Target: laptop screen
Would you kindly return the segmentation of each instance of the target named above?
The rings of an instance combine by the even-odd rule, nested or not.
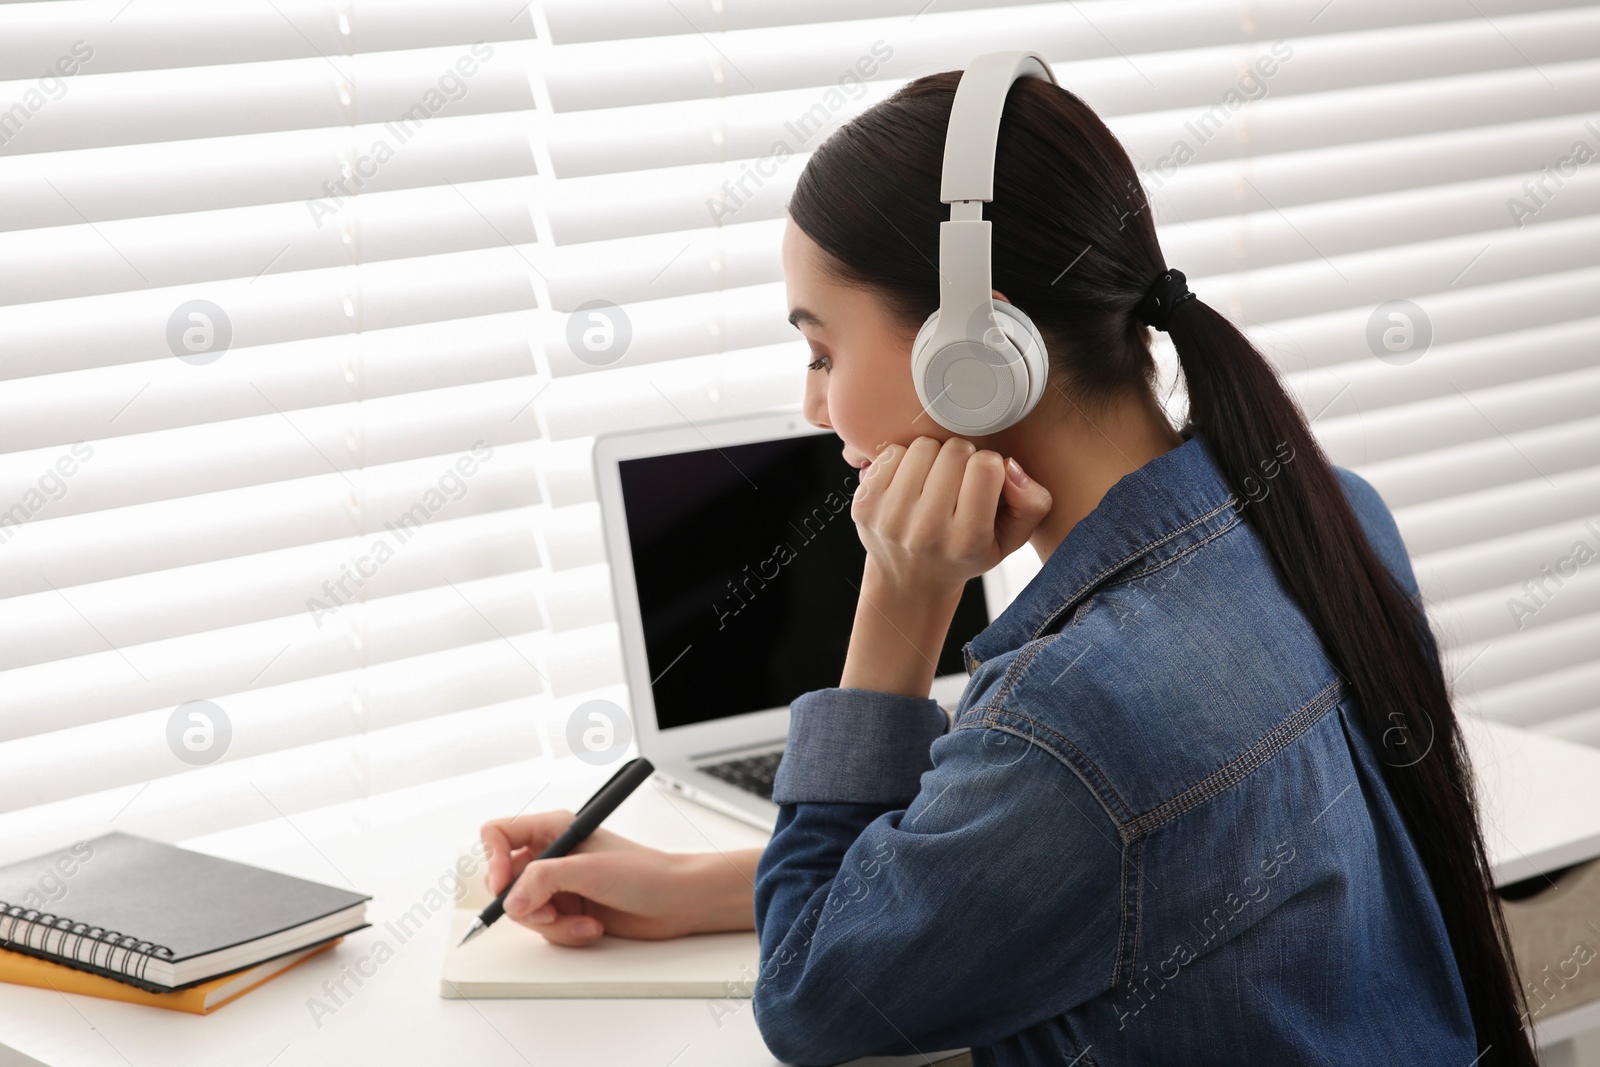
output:
[[[785,706],[803,692],[839,685],[855,613],[866,555],[849,512],[859,473],[843,460],[835,434],[818,434],[619,461],[619,473],[652,690],[660,730]],[[966,587],[937,663],[936,675],[965,674],[960,648],[989,624],[981,576]]]

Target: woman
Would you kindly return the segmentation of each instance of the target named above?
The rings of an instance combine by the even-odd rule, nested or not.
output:
[[[1050,389],[1028,417],[995,435],[965,441],[925,417],[907,371],[915,331],[937,305],[939,187],[945,130],[959,72],[920,77],[836,132],[811,157],[791,198],[782,256],[792,315],[813,348],[804,411],[837,432],[863,477],[851,510],[868,556],[841,685],[797,697],[774,793],[781,815],[765,851],[664,855],[602,830],[573,856],[528,867],[506,911],[556,943],[583,944],[604,929],[634,938],[755,927],[762,947],[752,1006],[765,1041],[780,1059],[808,1064],[972,1046],[976,1064],[1534,1064],[1458,729],[1411,568],[1391,515],[1366,481],[1329,464],[1269,365],[1228,320],[1194,296],[1164,261],[1134,166],[1102,122],[1073,94],[1036,78],[1012,86],[999,137],[992,204],[994,294],[1027,312],[1048,343]],[[1043,570],[964,652],[971,679],[952,717],[926,695],[961,587],[1027,540]],[[495,891],[572,818],[553,812],[485,825]],[[1175,433],[1155,397],[1149,326],[1169,331],[1189,390],[1189,423]]]

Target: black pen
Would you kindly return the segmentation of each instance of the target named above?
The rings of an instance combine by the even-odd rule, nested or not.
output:
[[[578,810],[571,825],[534,860],[565,856],[580,844],[640,785],[654,772],[653,765],[641,755],[627,762]],[[512,877],[496,898],[477,917],[458,946],[463,945],[503,915],[505,900],[519,878]]]

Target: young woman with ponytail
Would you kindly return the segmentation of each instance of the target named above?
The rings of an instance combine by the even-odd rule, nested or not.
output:
[[[834,133],[810,158],[791,199],[782,255],[792,317],[812,347],[804,412],[841,436],[845,458],[864,471],[851,513],[869,553],[841,686],[800,695],[775,787],[779,824],[765,851],[661,854],[602,831],[570,858],[527,864],[572,816],[560,811],[487,824],[492,891],[523,871],[506,911],[555,942],[586,944],[581,921],[636,938],[755,927],[762,959],[751,989],[755,1019],[773,1054],[799,1065],[971,1046],[975,1064],[1531,1065],[1535,1063],[1446,677],[1394,519],[1366,481],[1330,464],[1270,363],[1164,259],[1134,166],[1105,125],[1075,94],[1033,77],[1012,85],[998,138],[991,220],[994,294],[1026,312],[1047,342],[1050,389],[1025,419],[993,436],[964,440],[925,417],[908,371],[912,339],[938,301],[941,159],[958,71],[917,78]],[[996,621],[964,647],[971,680],[952,717],[926,695],[961,587],[1027,541],[1043,568]],[[1188,392],[1188,419],[1175,430],[1156,398],[1151,327],[1171,336]]]

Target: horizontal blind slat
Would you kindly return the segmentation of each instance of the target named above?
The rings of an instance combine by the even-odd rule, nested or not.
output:
[[[458,518],[452,517],[448,505],[397,521],[380,533],[293,547],[12,597],[0,604],[0,670],[113,650],[126,666],[129,685],[143,681],[137,646],[145,643],[302,613],[324,620],[355,599],[399,594],[447,584],[453,580],[514,573],[537,566],[540,559],[524,508]]]
[[[535,30],[526,0],[455,0],[447,9],[428,0],[362,0],[338,8],[320,0],[278,0],[263,6],[204,3],[193,0],[140,0],[136,11],[122,12],[126,0],[59,0],[21,5],[7,15],[7,33],[0,41],[0,78],[18,77],[49,69],[75,38],[93,36],[95,70],[107,72],[316,57],[526,38]]]
[[[198,286],[97,295],[0,308],[0,333],[10,340],[0,376],[17,377],[181,355],[196,359],[211,352],[190,353],[168,339],[169,323],[186,321],[178,310],[194,299],[210,300],[230,327],[231,347],[248,347],[524,310],[537,306],[531,265],[515,246],[504,246],[473,251],[217,281]]]
[[[41,516],[21,525],[10,525],[0,513],[0,542],[10,566],[0,572],[0,598],[84,584],[363,535],[379,535],[409,515],[429,520],[437,513],[458,517],[533,506],[541,502],[535,470],[538,441],[479,448],[387,464],[370,464],[359,469],[186,496],[56,518]],[[186,532],[183,538],[172,537],[173,529]]]
[[[1481,714],[1499,721],[1525,727],[1557,727],[1559,720],[1600,707],[1600,661],[1593,661],[1558,671],[1553,671],[1526,682],[1493,690],[1475,692],[1469,705]]]
[[[1600,316],[1544,325],[1432,346],[1417,362],[1407,364],[1403,374],[1369,351],[1370,359],[1346,361],[1330,367],[1304,367],[1289,357],[1279,366],[1290,389],[1310,415],[1337,398],[1345,412],[1339,392],[1347,389],[1352,408],[1369,413],[1453,394],[1454,389],[1468,391],[1595,367],[1595,353],[1600,350]],[[1319,433],[1326,425],[1318,421]]]
[[[1600,510],[1600,468],[1586,467],[1571,471],[1554,473],[1544,480],[1530,471],[1526,479],[1412,505],[1397,502],[1391,508],[1410,555],[1418,556],[1558,522],[1581,521]],[[1371,482],[1388,501],[1391,494],[1378,471],[1367,467],[1357,473],[1372,474]]]
[[[542,607],[552,577],[539,569],[476,579],[461,575],[453,584],[345,603],[316,619],[306,612],[143,643],[133,650],[145,680],[130,684],[129,666],[110,650],[15,668],[0,674],[6,684],[0,742],[176,706],[198,694],[225,697],[338,675],[349,677],[367,667],[550,629]],[[583,624],[593,625],[611,621],[603,616]],[[587,584],[605,586],[590,574]]]
[[[1409,507],[1462,495],[1473,494],[1531,479],[1547,485],[1557,484],[1557,477],[1598,467],[1596,446],[1600,419],[1591,417],[1514,431],[1487,424],[1488,433],[1472,443],[1442,447],[1411,456],[1359,466],[1374,484],[1382,483],[1384,496],[1392,507]],[[1463,419],[1472,410],[1462,403]]]
[[[318,202],[339,211],[357,195],[536,174],[528,113],[515,112],[456,117],[438,116],[404,139],[381,123],[92,148],[9,157],[0,168],[0,231],[104,222],[110,220],[303,201]],[[318,218],[331,218],[319,207]]]
[[[171,840],[281,820],[341,802],[358,802],[379,793],[438,782],[448,784],[451,777],[507,766],[526,774],[527,766],[539,766],[551,719],[565,711],[538,699],[512,701],[243,760],[227,760],[131,786],[104,787],[90,779],[82,795],[0,814],[0,833],[13,856],[46,851],[64,839],[90,838],[113,829]],[[330,868],[322,880],[343,885],[339,873]]]
[[[1536,628],[1572,621],[1600,612],[1600,568],[1587,567],[1578,570],[1554,596],[1535,612],[1524,614],[1513,611],[1513,602],[1527,595],[1522,585],[1508,585],[1428,605],[1435,627],[1447,636],[1450,644],[1484,643]]]
[[[531,243],[536,239],[526,184],[517,178],[384,193],[365,194],[345,200],[329,199],[0,233],[0,306],[119,292],[139,286],[171,287],[244,277],[254,278],[266,272],[284,273]]]
[[[1249,156],[1241,159],[1186,164],[1174,174],[1160,176],[1159,189],[1146,168],[1141,177],[1152,193],[1152,205],[1158,225],[1234,214],[1251,202],[1263,200],[1280,209],[1507,175],[1538,172],[1569,157],[1575,140],[1585,135],[1589,114],[1577,113],[1411,135],[1406,137]]]
[[[676,5],[680,14],[665,13],[651,0],[621,0],[598,7],[589,0],[547,0],[541,8],[553,44],[569,50],[572,45],[680,35],[688,32],[719,33],[825,24],[832,28],[853,20],[948,19],[960,13],[963,23],[986,17],[1030,17],[1044,23],[1053,12],[1027,10],[1024,3],[983,0],[952,0],[933,12],[922,6],[926,0],[690,0]],[[1345,33],[1357,30],[1395,30],[1414,25],[1460,19],[1463,9],[1448,0],[1415,0],[1403,5],[1359,0],[1320,10],[1289,0],[1257,0],[1245,14],[1235,5],[1218,0],[1140,4],[1136,14],[1114,0],[1089,0],[1073,6],[1081,9],[1077,23],[1094,27],[1107,37],[1106,44],[1128,51],[1189,48],[1200,44],[1252,36],[1268,38],[1308,32]],[[1474,10],[1501,22],[1533,9],[1557,10],[1579,5],[1579,0],[1563,3],[1494,0],[1474,3]]]
[[[43,517],[55,518],[332,472],[341,476],[362,466],[470,450],[480,441],[489,447],[533,439],[539,432],[527,410],[528,395],[510,382],[494,381],[295,411],[282,407],[268,414],[88,442],[71,447],[0,455],[0,501],[21,502],[23,513],[5,510],[12,527]],[[55,482],[65,481],[69,488],[62,493]]]
[[[281,694],[265,690],[216,702],[231,723],[233,733],[229,751],[240,763],[268,755],[298,753],[303,760],[320,744],[516,698],[528,699],[538,692],[538,680],[521,656],[500,641],[435,654],[429,662],[406,661],[363,669],[360,673],[315,680]],[[186,766],[167,745],[166,727],[171,708],[106,722],[0,743],[0,813],[65,799],[81,791],[80,781],[90,781],[103,788],[154,780],[184,771]]]
[[[400,139],[437,117],[531,110],[535,106],[526,70],[533,57],[528,42],[511,41],[393,53],[324,56],[268,62],[100,74],[92,73],[92,59],[64,85],[68,88],[55,99],[39,98],[34,80],[0,83],[0,101],[22,99],[11,107],[12,122],[0,142],[0,158],[16,154],[63,151],[98,146],[386,122]]]
[[[536,366],[531,340],[536,312],[525,311],[234,349],[215,362],[198,366],[180,359],[152,360],[15,379],[0,387],[0,451],[21,452],[193,425],[197,419],[212,422],[455,387],[497,380],[517,389],[510,379],[534,374]],[[531,396],[538,384],[530,381],[526,390]]]
[[[1600,613],[1592,613],[1542,626],[1528,627],[1478,643],[1445,644],[1443,656],[1447,677],[1456,678],[1455,690],[1458,706],[1467,707],[1476,705],[1478,694],[1509,691],[1515,687],[1535,680],[1542,675],[1562,672],[1572,667],[1594,661],[1593,650],[1600,638]]]
[[[1534,728],[1539,732],[1578,743],[1600,747],[1600,706],[1593,706],[1584,711],[1564,715],[1539,724]]]
[[[1595,312],[1594,294],[1600,283],[1600,267],[1584,267],[1478,285],[1473,278],[1476,265],[1469,261],[1491,242],[1487,239],[1475,249],[1470,242],[1458,242],[1453,253],[1466,272],[1457,271],[1459,284],[1432,291],[1407,284],[1367,304],[1245,326],[1248,337],[1282,368],[1298,370],[1322,367],[1341,375],[1350,363],[1370,361],[1376,356],[1365,332],[1379,302],[1403,294],[1423,307],[1433,331],[1432,344],[1442,347],[1549,325],[1588,320]]]
[[[1439,398],[1375,412],[1330,415],[1319,420],[1319,438],[1334,461],[1349,464],[1376,463],[1424,453],[1455,452],[1458,448],[1525,431],[1542,430],[1583,419],[1591,423],[1600,411],[1600,366],[1593,365],[1570,373],[1519,381],[1468,392],[1456,388]],[[1575,449],[1574,465],[1600,465],[1600,450]],[[1592,439],[1592,430],[1576,440]]]
[[[1585,543],[1600,557],[1600,525],[1590,526],[1580,522],[1569,521],[1534,528],[1420,557],[1412,561],[1426,599],[1440,602],[1494,588],[1523,583],[1563,580],[1561,561],[1584,554],[1574,547]],[[1541,573],[1541,568],[1554,568],[1556,574],[1551,580]],[[1544,595],[1524,588],[1524,594],[1530,598]]]

